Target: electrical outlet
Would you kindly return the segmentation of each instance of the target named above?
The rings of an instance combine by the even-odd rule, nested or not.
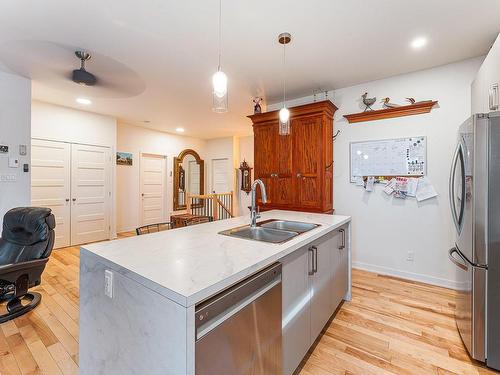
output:
[[[414,261],[414,252],[412,251],[408,251],[407,256],[407,261],[412,262]]]
[[[109,270],[105,270],[105,295],[110,298],[113,298],[113,272]]]

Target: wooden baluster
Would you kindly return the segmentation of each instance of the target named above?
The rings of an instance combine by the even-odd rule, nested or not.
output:
[[[219,220],[218,215],[218,207],[217,198],[215,194],[213,194],[209,196],[212,201],[212,205],[213,219],[215,221]]]
[[[231,194],[229,198],[230,200],[230,216],[233,217],[234,217],[233,205],[234,197],[234,191],[231,191],[230,194]]]
[[[186,209],[188,213],[191,213],[191,197],[189,193],[190,192],[186,193],[184,197],[185,197],[186,205]]]

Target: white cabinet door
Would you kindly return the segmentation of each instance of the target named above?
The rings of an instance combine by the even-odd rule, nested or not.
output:
[[[499,35],[480,68],[471,86],[472,113],[487,113],[491,111],[495,111],[500,110],[500,94],[499,90],[500,80],[500,35]]]
[[[50,208],[55,216],[56,221],[55,236],[55,248],[66,247],[70,245],[71,226],[70,185],[70,145],[67,143],[33,139],[31,149],[32,166],[31,179],[31,192],[32,196],[31,205],[39,207],[46,207]]]
[[[141,225],[145,225],[164,222],[165,218],[165,157],[158,155],[142,154],[140,164],[141,198]]]
[[[344,298],[348,290],[348,237],[348,227],[346,225],[335,231],[334,244],[332,255],[332,291],[333,311],[335,310]]]
[[[483,69],[480,69],[471,86],[471,98],[472,114],[483,113],[488,112],[487,106],[488,102],[488,90],[486,86],[485,80],[484,73]]]
[[[104,240],[110,238],[110,204],[111,198],[110,181],[110,158],[109,149],[102,147],[71,144],[71,151],[72,155],[71,160],[72,165],[71,172],[71,192],[72,196],[71,219],[71,244],[73,245]]]
[[[488,92],[488,107],[489,111],[496,111],[500,110],[500,86],[500,34],[490,51],[485,62],[486,68],[487,85],[486,89]]]
[[[332,257],[335,247],[333,239],[334,235],[331,233],[321,238],[312,245],[313,253],[313,275],[311,275],[311,343],[314,342],[333,313],[332,292],[332,273],[331,269]]]
[[[310,337],[310,294],[309,275],[312,265],[310,253],[307,246],[294,252],[281,260],[282,264],[282,330],[283,374],[288,375],[293,373],[307,352],[311,344]]]

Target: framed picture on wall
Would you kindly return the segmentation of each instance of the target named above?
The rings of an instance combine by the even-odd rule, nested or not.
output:
[[[133,155],[132,153],[124,152],[117,152],[116,155],[116,163],[117,165],[121,165],[132,166],[133,164]]]

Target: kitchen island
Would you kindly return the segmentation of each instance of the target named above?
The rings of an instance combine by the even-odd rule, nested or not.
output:
[[[316,228],[281,244],[274,244],[220,235],[221,231],[248,224],[246,216],[141,236],[83,246],[80,252],[80,374],[195,374],[195,306],[202,302],[276,262],[282,262],[283,366],[285,374],[294,369],[332,314],[342,299],[351,299],[351,276],[350,217],[286,211],[269,211],[262,214],[262,220],[278,219],[320,224]],[[310,248],[316,248],[315,272],[309,272]]]

